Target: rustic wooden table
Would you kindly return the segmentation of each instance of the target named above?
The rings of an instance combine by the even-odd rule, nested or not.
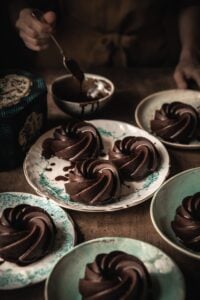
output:
[[[108,236],[116,236],[129,237],[142,240],[150,243],[165,251],[177,263],[184,274],[186,283],[187,293],[187,300],[195,300],[199,299],[200,272],[200,261],[195,261],[180,253],[162,240],[153,227],[150,218],[149,209],[150,201],[147,201],[137,206],[126,210],[110,213],[97,213],[69,212],[77,225],[79,233],[79,240],[88,240],[99,237]],[[173,88],[175,87],[172,76],[172,70],[154,69],[99,69],[94,72],[106,76],[113,81],[117,89],[113,101],[95,118],[102,118],[111,119],[128,122],[134,125],[134,110],[141,99],[148,95],[157,91]],[[200,166],[200,151],[194,151],[176,150],[168,148],[171,160],[171,169],[170,176],[186,169],[194,167]],[[15,191],[34,193],[33,189],[29,186],[25,179],[22,168],[7,172],[0,172],[0,192]],[[0,300],[12,300],[16,299],[29,300],[44,300],[44,281],[43,283],[17,290],[7,291],[0,291]],[[49,94],[48,97],[48,107],[49,111],[48,128],[56,126],[66,119],[66,115],[57,108]],[[40,73],[46,80],[48,86],[56,76],[63,74],[62,70],[49,70]]]

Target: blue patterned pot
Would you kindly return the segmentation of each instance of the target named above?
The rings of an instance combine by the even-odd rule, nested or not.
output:
[[[47,91],[46,86],[44,80],[40,78],[35,75],[19,70],[6,70],[0,72],[0,77],[10,74],[15,74],[27,77],[32,81],[32,86],[31,84],[29,95],[22,98],[17,104],[7,107],[0,108],[0,170],[6,170],[14,168],[20,165],[24,158],[27,151],[34,142],[43,131],[44,125],[46,120],[47,112]]]

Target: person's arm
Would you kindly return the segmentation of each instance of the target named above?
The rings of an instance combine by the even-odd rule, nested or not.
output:
[[[49,44],[49,39],[50,35],[53,31],[55,24],[56,20],[57,8],[57,1],[53,0],[47,0],[43,1],[35,0],[26,0],[14,1],[10,0],[10,9],[12,21],[19,33],[19,35],[25,44],[28,48],[34,51],[39,51],[43,50],[47,48]],[[44,12],[43,19],[44,17],[45,22],[42,22],[36,19],[32,14],[34,9],[38,9]]]
[[[181,9],[179,19],[179,27],[181,47],[181,51],[179,61],[176,67],[174,74],[174,78],[176,82],[178,88],[182,88],[184,89],[188,87],[188,80],[194,80],[200,88],[200,4],[195,4],[197,5],[187,6]]]

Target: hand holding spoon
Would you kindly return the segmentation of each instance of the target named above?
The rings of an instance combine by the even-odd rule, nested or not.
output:
[[[60,44],[57,40],[53,34],[50,34],[50,37],[53,42],[58,49],[62,57],[63,66],[72,73],[73,76],[80,82],[80,86],[82,86],[82,84],[85,78],[84,74],[79,65],[74,59],[66,57],[66,56],[63,49]],[[46,22],[43,17],[43,12],[37,9],[35,9],[32,14],[33,16],[34,17],[38,19],[39,21]]]

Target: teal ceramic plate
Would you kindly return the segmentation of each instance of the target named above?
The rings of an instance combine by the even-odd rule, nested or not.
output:
[[[46,279],[49,274],[54,266],[60,258],[64,255],[74,246],[75,242],[75,233],[73,223],[71,219],[64,210],[63,210],[54,203],[38,196],[33,195],[24,193],[2,193],[0,196],[0,215],[5,208],[9,207],[13,207],[19,204],[23,203],[38,206],[42,208],[50,214],[53,219],[57,229],[56,241],[53,249],[51,253],[38,261],[30,265],[21,267],[13,263],[7,262],[6,261],[0,264],[0,289],[14,289],[19,288],[36,283]]]
[[[138,105],[135,111],[135,119],[139,127],[145,130],[151,134],[150,122],[153,118],[156,110],[161,108],[162,104],[167,103],[171,103],[177,101],[192,105],[195,108],[200,111],[200,91],[189,90],[171,89],[173,90],[168,90],[155,93],[143,99]],[[178,148],[187,149],[200,149],[200,141],[196,140],[190,142],[192,143],[186,144],[173,143],[166,141],[162,140],[163,143],[169,146]],[[162,139],[158,137],[160,140]]]
[[[93,261],[98,254],[103,253],[108,253],[115,250],[120,250],[136,256],[143,261],[147,268],[152,279],[153,291],[153,300],[170,300],[174,299],[179,300],[185,300],[185,287],[183,277],[179,269],[167,255],[157,248],[151,245],[141,241],[127,238],[113,238],[107,237],[89,241],[76,247],[60,260],[51,273],[46,283],[45,290],[45,300],[77,300],[81,299],[78,289],[79,278],[83,278],[86,264]]]
[[[200,168],[195,168],[180,173],[169,179],[157,192],[154,196],[151,205],[151,219],[155,228],[162,238],[167,242],[173,247],[185,254],[189,256],[200,260],[200,252],[195,252],[184,246],[176,237],[171,227],[171,222],[174,218],[177,207],[181,204],[182,200],[187,196],[192,195],[200,191]]]
[[[168,174],[169,170],[169,159],[168,152],[160,141],[156,138],[143,130],[126,123],[108,120],[95,120],[90,122],[96,126],[102,136],[105,153],[108,153],[108,149],[111,148],[115,140],[124,138],[126,136],[141,136],[145,137],[153,142],[161,155],[161,165],[157,172],[152,173],[142,181],[129,183],[122,186],[122,193],[119,201],[101,206],[91,206],[71,201],[69,196],[65,191],[65,182],[61,180],[57,182],[56,178],[65,175],[66,171],[64,171],[65,167],[69,166],[69,162],[65,160],[54,157],[47,160],[42,157],[42,144],[45,139],[53,136],[54,129],[45,133],[32,147],[27,155],[24,164],[24,172],[28,182],[38,194],[54,200],[58,204],[63,207],[74,210],[92,212],[112,211],[124,209],[138,204],[150,198],[157,189],[161,186]],[[107,155],[102,158],[106,159]]]

